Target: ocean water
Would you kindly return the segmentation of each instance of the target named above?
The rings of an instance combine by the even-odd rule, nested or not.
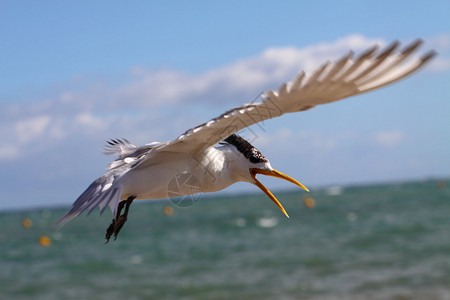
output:
[[[104,233],[111,220],[109,211],[100,217],[96,211],[87,218],[84,214],[57,231],[51,225],[66,209],[42,209],[24,212],[5,212],[0,214],[0,299],[206,299],[450,299],[450,181],[429,181],[424,182],[317,189],[308,194],[300,192],[275,193],[290,215],[288,220],[272,202],[261,193],[241,196],[209,198],[203,195],[188,202],[135,202],[131,208],[128,221],[116,241],[104,245]],[[316,205],[309,209],[305,204],[305,196],[312,197]],[[171,207],[174,212],[169,216],[163,213],[164,209],[170,213]]]

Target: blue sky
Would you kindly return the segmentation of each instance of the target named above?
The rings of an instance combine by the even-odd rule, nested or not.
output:
[[[0,6],[0,117],[0,190],[0,209],[21,208],[71,204],[90,182],[102,174],[106,165],[113,157],[104,156],[100,151],[107,138],[125,137],[137,144],[170,140],[187,129],[214,117],[235,106],[250,101],[264,90],[275,88],[302,69],[310,70],[328,59],[335,59],[349,50],[361,51],[374,43],[386,44],[395,39],[407,43],[418,37],[425,39],[424,50],[436,49],[440,56],[422,72],[384,89],[305,112],[281,117],[254,128],[254,144],[270,159],[273,166],[311,187],[328,185],[413,180],[450,175],[450,93],[448,87],[450,80],[450,3],[446,1],[277,1],[183,1],[169,3],[152,1],[1,1]],[[269,179],[262,179],[272,190],[292,188],[289,184]],[[257,191],[254,186],[238,183],[228,192]],[[286,61],[285,51],[295,53],[293,61]]]

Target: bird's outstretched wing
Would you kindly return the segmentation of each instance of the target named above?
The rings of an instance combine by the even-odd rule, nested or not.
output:
[[[437,54],[433,51],[429,51],[417,59],[411,58],[423,41],[419,39],[399,51],[400,42],[396,41],[380,52],[376,45],[354,59],[352,52],[333,63],[328,62],[310,74],[301,72],[292,80],[284,84],[276,91],[270,90],[262,94],[262,102],[246,104],[228,111],[218,117],[187,131],[174,140],[156,147],[147,157],[142,159],[139,164],[143,164],[155,154],[161,151],[188,152],[193,153],[216,144],[232,134],[256,123],[288,113],[302,111],[310,109],[317,105],[334,102],[341,99],[370,91],[384,86],[401,79],[419,69]]]

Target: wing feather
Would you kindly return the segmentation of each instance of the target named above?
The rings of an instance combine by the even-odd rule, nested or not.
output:
[[[344,72],[330,81],[323,81],[315,80],[313,89],[303,86],[297,86],[293,85],[286,95],[285,91],[283,95],[277,91],[270,92],[264,95],[272,101],[281,109],[283,113],[294,112],[303,110],[307,107],[313,107],[317,105],[333,102],[348,97],[363,93],[373,89],[378,88],[398,80],[417,70],[426,64],[436,53],[431,51],[417,60],[410,57],[422,42],[418,40],[401,52],[394,52],[398,47],[399,43],[395,42],[389,46],[383,51],[377,55],[375,46],[370,49],[355,60],[349,60],[350,64]],[[389,64],[390,61],[394,61],[392,68],[379,68],[384,64]],[[310,79],[306,85],[313,85]],[[332,71],[339,74],[339,70]]]
[[[351,50],[348,54],[335,63],[331,64],[330,70],[327,73],[322,79],[321,77],[321,81],[323,84],[328,83],[339,73],[337,72],[342,72],[342,71],[348,63],[353,55],[353,53]]]
[[[419,38],[401,51],[397,51],[400,45],[397,40],[381,51],[378,51],[378,46],[373,46],[354,59],[352,51],[334,63],[325,63],[309,76],[302,71],[291,81],[283,84],[276,90],[269,90],[261,95],[262,102],[246,104],[228,111],[218,117],[187,131],[174,140],[157,146],[143,157],[136,166],[145,166],[147,161],[162,151],[188,152],[201,154],[201,150],[215,145],[232,134],[256,123],[279,116],[283,114],[307,110],[319,105],[333,102],[348,97],[360,94],[386,85],[399,80],[423,67],[430,59],[437,54],[433,51],[429,52],[414,60],[412,56],[423,42]]]
[[[65,215],[55,222],[56,227],[61,227],[68,222],[86,210],[88,210],[88,216],[96,207],[100,207],[101,215],[109,203],[113,215],[115,215],[122,191],[122,186],[115,184],[115,178],[123,175],[117,172],[110,172],[96,180],[83,192],[73,204],[71,209]]]

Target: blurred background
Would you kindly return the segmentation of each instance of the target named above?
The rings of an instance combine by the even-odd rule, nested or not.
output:
[[[1,1],[0,6],[0,135],[0,223],[3,227],[0,276],[6,284],[0,291],[0,298],[58,299],[62,297],[91,299],[132,298],[251,298],[255,299],[342,298],[450,298],[448,253],[450,249],[449,220],[450,134],[449,127],[450,38],[449,3],[445,1],[422,2],[414,1],[323,1],[319,2],[277,1],[178,2],[134,1],[124,3],[100,1]],[[242,183],[214,195],[202,195],[190,204],[182,206],[169,202],[136,204],[118,241],[103,246],[103,235],[111,215],[82,217],[57,231],[51,225],[95,178],[103,174],[106,164],[113,159],[100,153],[106,139],[124,137],[137,145],[174,139],[184,131],[217,116],[234,106],[253,101],[261,93],[291,79],[299,70],[311,70],[326,61],[336,59],[352,50],[357,53],[375,44],[383,46],[397,39],[405,45],[418,37],[424,39],[423,52],[434,48],[440,55],[421,72],[387,88],[307,111],[268,121],[242,133],[271,161],[273,167],[299,180],[313,191],[308,195],[292,190],[291,184],[263,177],[264,183],[279,196],[292,218],[286,221],[276,207],[253,186]]]

